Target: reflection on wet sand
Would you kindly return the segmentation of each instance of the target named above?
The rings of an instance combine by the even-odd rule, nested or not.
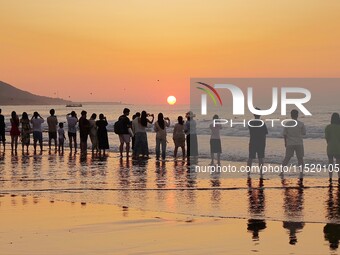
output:
[[[336,194],[334,197],[333,193],[333,191],[334,193],[332,181],[329,186],[328,192],[328,199],[326,202],[326,209],[327,219],[332,222],[337,220],[340,219],[340,182],[339,180],[337,187]],[[329,246],[331,250],[337,250],[339,246],[340,236],[340,225],[335,223],[327,223],[323,229],[324,233],[324,238],[329,242]]]
[[[284,199],[283,204],[284,212],[288,220],[283,222],[283,228],[287,229],[289,234],[289,244],[294,245],[298,242],[297,233],[301,232],[304,227],[305,223],[300,220],[303,220],[304,196],[304,191],[303,180],[301,179],[298,180],[298,187],[288,187],[284,178],[282,181],[283,192],[284,194]]]
[[[65,153],[64,157],[53,153],[48,155],[8,155],[0,154],[0,187],[3,192],[13,195],[10,202],[11,206],[25,205],[31,203],[26,194],[34,194],[33,203],[39,203],[37,195],[47,197],[52,204],[59,199],[85,204],[94,203],[106,203],[119,205],[124,209],[123,214],[127,216],[130,208],[140,208],[146,210],[164,211],[194,215],[202,215],[212,217],[236,217],[247,219],[247,224],[246,234],[251,233],[253,243],[259,244],[267,233],[272,231],[269,227],[270,218],[281,222],[281,229],[290,240],[286,244],[293,245],[302,242],[301,237],[305,234],[308,222],[315,221],[326,224],[319,233],[329,246],[331,250],[337,250],[339,245],[340,199],[339,186],[328,185],[323,187],[325,181],[321,180],[314,181],[310,179],[282,179],[281,184],[279,179],[246,179],[231,179],[223,173],[219,172],[208,174],[197,173],[192,165],[188,167],[183,161],[129,160],[112,155],[100,157],[88,155],[84,161],[79,154]],[[321,210],[326,207],[325,213]]]
[[[248,191],[249,211],[250,219],[248,220],[247,229],[248,231],[252,232],[252,237],[253,241],[259,241],[259,232],[263,231],[266,227],[266,221],[264,220],[265,214],[265,204],[264,185],[262,177],[261,179],[260,177],[258,187],[253,187],[253,182],[251,178],[248,178],[247,181]]]

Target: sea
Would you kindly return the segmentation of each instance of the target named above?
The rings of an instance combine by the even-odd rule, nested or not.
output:
[[[69,108],[63,105],[44,105],[38,106],[34,105],[18,106],[2,106],[2,114],[6,117],[7,131],[7,136],[9,134],[10,124],[10,116],[12,111],[16,111],[20,117],[25,110],[31,117],[34,111],[38,111],[45,120],[49,115],[49,110],[53,108],[56,112],[59,122],[64,122],[66,132],[67,130],[66,115],[74,110],[80,115],[81,110],[86,110],[89,118],[92,113],[102,113],[106,116],[109,123],[107,128],[109,135],[110,151],[115,152],[119,151],[119,141],[118,137],[113,131],[114,124],[122,113],[123,108],[126,107],[130,109],[130,119],[135,112],[145,111],[155,114],[156,119],[159,112],[170,118],[171,124],[167,131],[168,135],[167,152],[168,157],[173,155],[174,145],[172,138],[172,132],[178,116],[184,116],[190,109],[198,113],[200,109],[191,109],[189,105],[97,105],[89,104],[82,107]],[[298,119],[305,123],[307,131],[304,141],[305,151],[305,159],[306,163],[315,164],[327,164],[326,144],[324,132],[325,128],[330,122],[331,114],[335,111],[339,110],[339,106],[328,106],[316,105],[310,109],[312,116],[302,116]],[[232,126],[228,125],[223,125],[221,132],[222,151],[221,160],[236,162],[242,162],[248,159],[248,154],[249,130],[241,124]],[[267,137],[266,150],[266,162],[276,164],[281,164],[285,150],[282,133],[284,128],[277,121],[273,128],[269,122],[266,122],[269,133]],[[199,158],[210,158],[210,146],[209,141],[211,132],[209,127],[212,122],[212,118],[213,114],[196,119],[199,145]],[[147,130],[150,154],[155,154],[155,134],[152,124]],[[240,117],[232,117],[226,113],[220,112],[219,118],[228,120],[232,119],[235,122],[242,122],[244,119],[249,120],[253,118],[250,114]],[[44,142],[46,145],[47,139],[47,122],[43,124],[44,134]],[[281,116],[272,114],[269,119],[285,119]],[[11,138],[8,136],[7,143]]]

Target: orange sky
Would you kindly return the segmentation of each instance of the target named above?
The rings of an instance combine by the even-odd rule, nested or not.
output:
[[[0,80],[41,95],[53,96],[56,92],[61,97],[73,100],[106,101],[121,101],[140,104],[165,103],[168,95],[172,94],[177,97],[177,102],[181,104],[189,103],[189,77],[340,77],[340,1],[335,0],[325,1],[277,1],[271,0],[255,1],[223,0],[219,1],[177,0],[168,1],[152,0],[133,0],[123,1],[103,0],[99,1],[89,0],[70,0],[48,1],[44,0],[24,1],[12,0],[0,2],[1,13],[0,20],[1,41],[0,46]]]

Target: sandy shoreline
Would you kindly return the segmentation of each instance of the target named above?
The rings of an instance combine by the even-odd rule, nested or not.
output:
[[[160,163],[154,159],[138,161],[122,159],[115,153],[111,153],[106,157],[100,158],[88,156],[85,161],[81,159],[79,154],[66,154],[62,156],[54,153],[41,155],[11,156],[7,151],[0,161],[0,255],[25,254],[176,254],[336,254],[339,243],[339,225],[334,226],[330,223],[339,223],[340,187],[336,179],[330,184],[326,178],[315,178],[309,174],[301,184],[297,174],[292,173],[283,181],[275,174],[266,174],[264,180],[260,180],[258,174],[253,174],[249,180],[244,173],[235,174],[225,173],[217,174],[197,173],[187,166],[186,162],[169,160]],[[208,164],[208,159],[200,160],[200,164]],[[244,162],[232,163],[238,166],[244,165]],[[323,232],[326,227],[330,232]]]
[[[324,254],[329,252],[328,244],[322,234],[323,224],[306,224],[303,234],[297,231],[298,242],[293,246],[289,244],[289,233],[282,228],[282,222],[274,222],[268,221],[259,223],[238,219],[225,219],[194,217],[189,215],[144,211],[111,205],[87,204],[65,202],[56,200],[52,202],[40,197],[3,195],[0,199],[0,254],[145,254],[250,254],[254,253],[265,254]],[[271,231],[262,232],[263,226]]]

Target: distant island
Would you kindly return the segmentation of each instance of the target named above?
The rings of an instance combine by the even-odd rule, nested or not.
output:
[[[55,98],[43,96],[35,95],[31,93],[17,88],[7,83],[0,81],[0,105],[72,105],[76,104],[89,105],[104,105],[102,104],[109,105],[122,105],[122,102],[74,102],[66,100],[59,98]]]
[[[72,103],[71,101],[66,100],[59,98],[55,98],[35,95],[29,92],[21,90],[7,83],[0,81],[0,105],[64,105]]]

